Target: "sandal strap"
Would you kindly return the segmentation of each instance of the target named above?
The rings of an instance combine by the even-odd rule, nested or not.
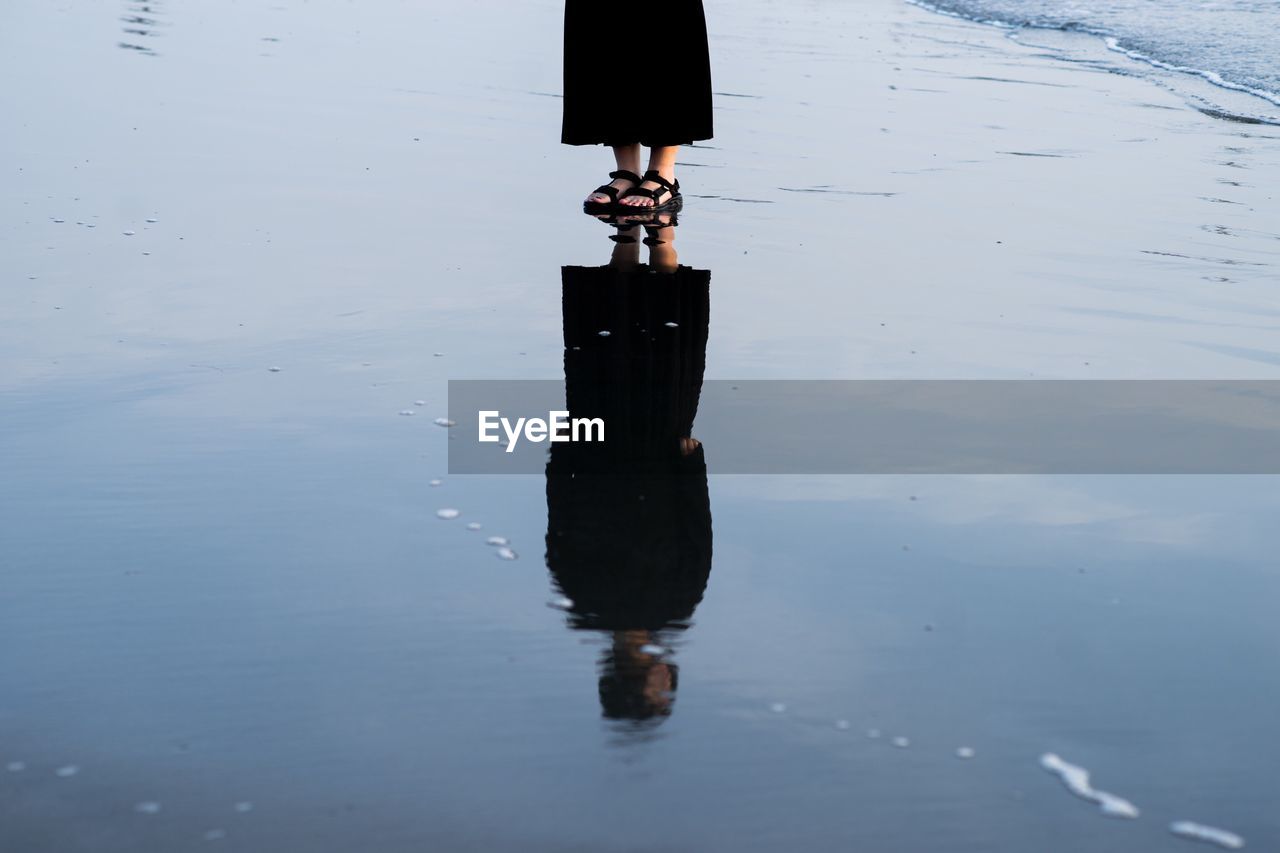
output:
[[[660,173],[655,170],[648,170],[643,177],[643,181],[657,183],[668,191],[674,195],[679,193],[679,184],[678,180],[673,183],[664,178]]]
[[[619,200],[618,193],[618,189],[608,184],[597,187],[593,194],[602,194],[606,195],[610,198],[611,202],[615,203]]]
[[[622,197],[625,198],[635,196],[647,197],[656,201],[657,197],[657,193],[664,190],[653,190],[646,188],[637,185],[628,189],[623,192]]]
[[[609,173],[609,177],[613,179],[625,179],[630,181],[634,184],[640,184],[644,180],[638,175],[632,171],[620,169]]]

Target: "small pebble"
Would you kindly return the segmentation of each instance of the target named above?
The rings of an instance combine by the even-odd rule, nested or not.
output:
[[[960,759],[970,759],[975,758],[976,752],[972,747],[961,747],[956,750],[956,756]]]
[[[438,518],[445,520],[450,520],[455,519],[460,515],[460,511],[454,508],[442,508],[437,510],[436,514]]]
[[[151,223],[153,224],[159,221],[155,218],[148,218],[145,220],[147,223]]]
[[[910,745],[910,740],[906,737],[899,736],[893,738],[891,742],[894,747],[902,749],[908,748]]]
[[[415,402],[414,400],[414,405],[420,407],[425,406],[426,402],[425,400],[416,400]]]
[[[141,814],[158,814],[161,810],[161,803],[154,801],[142,801],[134,805],[134,810]]]
[[[55,774],[60,777],[66,778],[75,776],[80,772],[80,768],[75,765],[66,765],[55,770]]]
[[[434,420],[435,424],[442,427],[453,427],[455,424],[455,422],[443,417],[439,417]]]
[[[125,236],[134,236],[135,232],[131,230],[127,230],[123,232],[124,237]]]
[[[486,539],[486,544],[493,546],[505,546],[509,544],[509,540],[505,537],[499,536],[491,536]]]
[[[60,218],[55,218],[52,220],[55,224],[56,223],[60,224],[65,222],[65,220]]]
[[[277,366],[273,366],[268,368],[269,372],[278,373],[276,372],[281,372],[282,368]]]
[[[433,479],[428,482],[428,486],[434,487],[438,487],[442,485],[443,481],[439,479]]]
[[[482,524],[478,522],[471,522],[466,525],[466,529],[470,531],[477,531],[482,529]]]
[[[417,413],[415,411],[410,409],[405,409],[407,410],[402,410],[398,413],[402,416],[413,416]]]
[[[549,606],[557,609],[568,610],[574,606],[573,599],[562,596],[553,599],[549,602]]]
[[[599,337],[607,337],[611,335],[611,332],[607,330],[603,330],[598,332]]]
[[[678,327],[678,323],[674,322],[666,322],[664,325],[669,328],[676,328]]]
[[[502,547],[497,549],[496,554],[500,559],[507,560],[509,561],[518,559],[518,554],[513,550],[508,547]]]

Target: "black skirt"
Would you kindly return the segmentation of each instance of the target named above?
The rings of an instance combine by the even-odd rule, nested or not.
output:
[[[705,19],[701,0],[653,0],[637,5],[605,0],[565,0],[564,83],[562,143],[573,145],[603,144],[613,146],[639,143],[651,147],[685,144],[713,137],[711,78]],[[638,56],[618,56],[619,51],[639,50]],[[653,97],[652,91],[663,91],[664,98]]]

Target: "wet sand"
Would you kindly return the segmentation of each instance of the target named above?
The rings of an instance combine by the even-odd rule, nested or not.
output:
[[[1279,691],[1271,478],[711,478],[716,556],[693,626],[679,636],[680,690],[670,719],[639,734],[601,718],[596,669],[605,640],[568,628],[546,565],[547,484],[534,477],[447,477],[444,382],[450,378],[557,378],[563,375],[561,267],[605,263],[613,246],[577,204],[607,169],[599,152],[558,147],[559,6],[548,2],[364,9],[331,2],[195,9],[168,3],[46,6],[23,0],[0,35],[4,88],[2,245],[7,285],[0,294],[0,681],[0,797],[3,847],[53,851],[248,850],[982,850],[1172,849],[1171,820],[1223,825],[1261,848],[1275,839],[1272,713]],[[1000,32],[892,2],[784,4],[709,4],[718,138],[683,154],[680,261],[711,273],[706,378],[1276,378],[1279,130],[1209,118],[1160,86],[1012,43]],[[1093,770],[1096,784],[1142,808],[1138,821],[1107,821],[1036,765],[1046,751]],[[660,65],[630,72],[636,97],[662,84]],[[519,560],[498,560],[488,535],[507,536]]]

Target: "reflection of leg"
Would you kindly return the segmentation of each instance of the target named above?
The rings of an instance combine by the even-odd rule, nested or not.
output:
[[[639,252],[640,242],[638,238],[639,225],[618,226],[618,233],[611,238],[615,243],[608,266],[625,270],[634,269],[639,263]]]
[[[641,146],[636,144],[613,147],[617,170],[639,174],[641,154]],[[614,187],[619,197],[625,190],[635,186],[634,182],[625,178],[616,178],[607,185]],[[608,194],[597,191],[590,194],[585,201],[589,204],[608,204],[613,201]]]
[[[678,256],[674,245],[675,229],[673,225],[661,225],[656,224],[645,227],[646,237],[644,242],[649,248],[649,264],[655,271],[663,273],[674,273],[678,267]]]

